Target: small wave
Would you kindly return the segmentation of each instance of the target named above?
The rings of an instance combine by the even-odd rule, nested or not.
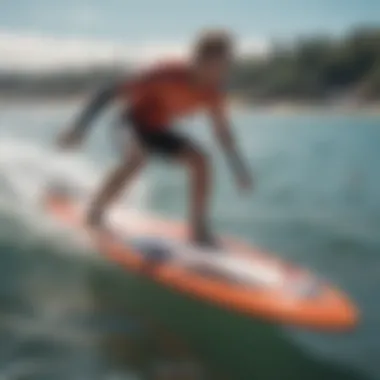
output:
[[[1,137],[0,142],[0,223],[7,224],[10,220],[21,223],[36,234],[57,231],[52,222],[42,211],[40,202],[49,183],[59,181],[75,187],[89,200],[105,174],[103,169],[99,170],[95,163],[91,162],[84,154],[72,153],[60,153],[31,141]],[[128,193],[118,201],[117,206],[124,208],[142,209],[146,206],[148,191],[148,187],[144,179],[136,182]]]

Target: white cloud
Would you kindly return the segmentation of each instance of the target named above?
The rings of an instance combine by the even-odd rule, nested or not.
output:
[[[108,64],[124,62],[127,64],[148,63],[163,56],[181,57],[187,54],[186,45],[181,43],[167,42],[151,42],[131,44],[124,44],[107,41],[59,38],[27,33],[13,33],[0,30],[0,69],[31,70],[53,70],[65,67],[85,67],[92,64]],[[268,48],[267,44],[260,40],[245,40],[241,45],[242,54],[252,53],[265,54]]]

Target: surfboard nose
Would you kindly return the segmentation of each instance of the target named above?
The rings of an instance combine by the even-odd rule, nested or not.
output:
[[[304,321],[298,321],[303,325],[325,331],[343,332],[352,330],[357,326],[359,319],[359,311],[349,299],[341,292],[335,289],[325,287],[320,296],[311,303],[305,303],[303,310],[300,310],[300,315]]]
[[[328,324],[330,325],[332,329],[337,330],[345,331],[354,329],[358,325],[359,319],[359,311],[349,299],[344,295],[340,292],[336,290],[332,290],[330,296],[331,298],[329,307],[329,311],[328,315],[330,316]]]

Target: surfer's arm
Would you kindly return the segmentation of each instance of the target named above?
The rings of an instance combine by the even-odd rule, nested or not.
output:
[[[69,130],[65,131],[63,135],[60,136],[59,141],[59,145],[64,148],[68,148],[79,144],[84,138],[96,116],[108,105],[123,91],[125,91],[126,83],[119,85],[111,84],[97,92],[91,99],[87,105],[74,122]]]
[[[84,135],[88,130],[91,124],[102,110],[114,100],[118,96],[120,86],[114,84],[104,88],[97,92],[84,109],[77,119],[75,120],[73,128],[78,135]]]
[[[210,111],[214,131],[216,138],[226,154],[229,164],[239,183],[243,187],[248,189],[251,185],[251,177],[247,167],[238,148],[234,137],[231,130],[231,126],[224,107],[219,105],[211,107],[211,113]]]
[[[70,148],[77,145],[82,141],[95,118],[111,101],[115,99],[119,92],[120,86],[114,85],[109,86],[97,92],[77,118],[70,129],[65,131],[59,138],[58,145],[62,148]]]

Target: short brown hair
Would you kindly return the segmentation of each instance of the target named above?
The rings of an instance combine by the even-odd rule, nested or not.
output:
[[[194,49],[195,58],[198,60],[204,60],[216,58],[222,58],[231,56],[233,52],[233,39],[230,33],[224,30],[208,30],[201,33],[196,41]]]

